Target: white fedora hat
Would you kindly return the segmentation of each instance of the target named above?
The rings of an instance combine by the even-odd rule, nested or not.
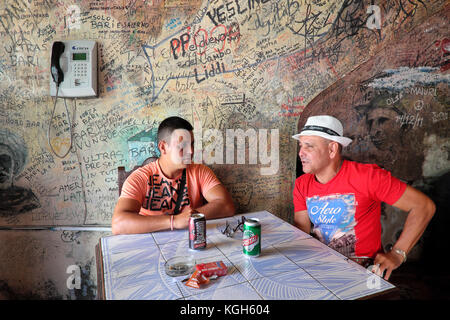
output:
[[[308,118],[305,125],[302,129],[301,132],[293,136],[292,137],[298,141],[300,136],[319,136],[340,143],[344,147],[348,146],[352,141],[352,139],[343,136],[343,128],[342,124],[339,120],[334,117],[327,115],[320,115],[316,116],[312,116]]]

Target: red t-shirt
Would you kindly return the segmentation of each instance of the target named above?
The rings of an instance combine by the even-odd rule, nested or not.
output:
[[[141,203],[140,215],[151,215],[172,214],[175,208],[182,175],[173,179],[167,178],[160,169],[159,159],[146,165],[134,171],[126,180],[123,185],[120,197],[135,199]],[[204,195],[213,187],[221,183],[211,169],[202,164],[191,164],[187,166],[186,175],[186,184],[182,196],[183,196],[179,211],[180,212],[186,207],[195,209],[203,205]]]
[[[293,194],[295,212],[307,210],[310,219],[313,224],[313,233],[323,242],[337,251],[349,257],[373,257],[382,250],[381,237],[381,201],[392,206],[403,194],[407,185],[394,177],[387,171],[374,164],[365,164],[344,160],[341,168],[336,176],[326,184],[319,183],[312,174],[304,174],[296,179]]]

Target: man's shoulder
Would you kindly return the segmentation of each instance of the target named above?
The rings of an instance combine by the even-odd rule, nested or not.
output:
[[[194,173],[198,173],[206,170],[208,171],[212,170],[209,167],[203,164],[199,163],[192,163],[188,165],[188,170]]]
[[[358,179],[363,179],[360,181],[366,181],[366,179],[374,180],[372,179],[384,179],[392,177],[391,172],[383,168],[377,164],[371,163],[363,163],[351,161],[348,161],[347,171],[345,175],[351,177],[353,181],[358,181]]]
[[[153,173],[158,171],[157,164],[156,160],[152,162],[148,163],[137,168],[130,174],[130,176],[133,175],[134,177],[137,176],[143,176],[147,177]]]
[[[188,166],[188,176],[192,179],[191,181],[201,188],[202,192],[206,193],[210,189],[215,186],[221,183],[211,168],[203,164],[197,164],[193,163]]]
[[[348,168],[359,171],[364,172],[376,169],[382,169],[377,164],[371,163],[365,163],[349,160],[345,160],[346,163]]]

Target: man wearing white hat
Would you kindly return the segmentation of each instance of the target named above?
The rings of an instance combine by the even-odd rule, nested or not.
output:
[[[419,240],[435,211],[435,206],[432,200],[420,191],[409,186],[375,164],[364,164],[342,159],[342,148],[348,146],[353,140],[343,136],[343,126],[339,120],[329,115],[310,116],[301,132],[293,136],[299,143],[299,154],[304,174],[296,179],[293,194],[295,215],[294,224],[303,231],[311,233],[327,245],[366,267],[372,264],[377,266],[376,272],[381,276],[386,270],[385,279],[389,279],[391,273],[405,261],[408,253]],[[408,215],[402,233],[390,252],[384,253],[381,242],[381,201],[408,212]]]

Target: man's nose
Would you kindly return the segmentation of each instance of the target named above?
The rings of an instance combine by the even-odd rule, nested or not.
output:
[[[188,154],[189,155],[193,153],[193,147],[189,145],[188,145],[186,146],[185,146],[183,150],[184,154]]]
[[[304,152],[302,148],[300,146],[298,154],[300,158],[304,155]]]

